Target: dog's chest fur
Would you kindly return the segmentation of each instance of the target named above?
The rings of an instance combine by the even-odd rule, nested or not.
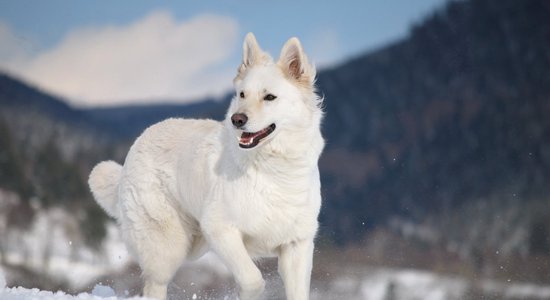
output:
[[[314,236],[317,229],[317,217],[321,202],[319,192],[319,175],[316,165],[309,166],[299,161],[285,159],[276,155],[262,153],[243,160],[236,159],[230,152],[220,152],[220,155],[210,161],[211,166],[206,169],[213,170],[203,188],[198,183],[188,187],[193,190],[198,188],[205,193],[201,211],[197,217],[199,221],[206,219],[211,222],[229,224],[236,227],[242,232],[245,244],[251,255],[256,256],[273,255],[279,245]]]
[[[203,139],[179,144],[184,148],[177,151],[180,161],[176,170],[178,181],[174,183],[178,190],[176,197],[182,208],[200,223],[207,222],[222,224],[230,224],[236,227],[242,232],[245,243],[250,253],[255,256],[273,255],[279,245],[301,239],[314,237],[317,229],[317,217],[321,204],[319,174],[315,159],[308,161],[301,157],[289,158],[274,152],[267,151],[246,156],[236,157],[234,153],[243,154],[243,152],[232,152],[224,138],[218,139],[224,132],[223,128],[214,126],[208,134],[204,132],[200,135]],[[193,151],[189,150],[189,145],[194,145]]]
[[[317,215],[319,211],[320,203],[318,176],[318,170],[306,168],[297,170],[284,165],[290,163],[274,159],[269,159],[259,164],[254,165],[239,179],[240,183],[236,183],[230,181],[221,183],[227,196],[223,204],[227,212],[226,217],[243,232],[245,243],[252,255],[271,255],[277,246],[297,240],[312,237],[317,229]],[[232,194],[238,197],[232,198]]]
[[[144,186],[142,179],[131,180],[138,191],[146,187],[152,181],[159,182],[153,186],[168,199],[174,199],[173,206],[183,218],[192,217],[184,223],[200,225],[195,231],[203,230],[204,223],[233,225],[242,232],[244,241],[251,255],[256,256],[274,255],[279,245],[302,239],[314,238],[317,228],[317,218],[321,203],[319,175],[317,164],[318,154],[322,145],[322,139],[318,146],[312,145],[303,146],[299,152],[304,155],[283,155],[275,150],[258,152],[254,155],[228,146],[233,140],[225,137],[225,129],[218,122],[191,120],[167,120],[152,127],[140,138],[129,155],[127,168],[132,176],[148,174],[147,182]],[[152,206],[161,204],[148,203]]]

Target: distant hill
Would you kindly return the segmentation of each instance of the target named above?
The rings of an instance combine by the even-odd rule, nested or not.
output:
[[[469,1],[452,1],[412,28],[409,36],[375,52],[359,56],[342,65],[319,73],[318,86],[325,99],[326,117],[322,128],[328,145],[321,161],[324,202],[322,214],[322,235],[340,244],[361,240],[374,227],[387,226],[399,231],[407,224],[429,227],[437,238],[425,241],[441,244],[460,244],[467,253],[482,252],[508,245],[510,251],[550,253],[550,243],[543,238],[550,232],[550,222],[541,207],[548,203],[550,189],[550,2],[543,0],[473,0]],[[80,173],[85,174],[96,160],[113,155],[121,160],[128,142],[153,123],[171,116],[223,118],[230,96],[190,105],[158,105],[75,110],[60,101],[5,76],[0,76],[0,113],[13,139],[19,139],[12,152],[26,145],[14,120],[43,139],[44,128],[58,128],[56,138],[62,133],[75,145],[68,161],[77,162],[76,153],[86,158]],[[29,118],[50,120],[34,127],[20,120]],[[486,236],[491,232],[499,232],[497,239]],[[487,221],[483,223],[469,222],[470,218]],[[514,236],[518,227],[522,233]]]
[[[214,118],[220,120],[224,117],[231,95],[227,95],[219,99],[205,99],[196,103],[186,105],[176,104],[138,105],[81,109],[72,107],[64,100],[48,94],[13,77],[0,73],[0,108],[3,108],[4,115],[11,115],[6,112],[16,112],[15,115],[24,115],[32,113],[36,113],[55,121],[77,127],[85,131],[89,131],[107,137],[125,140],[132,140],[140,134],[144,129],[150,125],[170,117],[203,118]]]
[[[53,119],[57,119],[72,123],[81,121],[83,117],[83,113],[72,108],[63,100],[43,92],[39,90],[5,74],[0,74],[0,106],[4,112],[8,110],[36,111]]]
[[[227,95],[221,99],[206,99],[200,102],[186,105],[170,104],[148,105],[125,106],[115,107],[86,109],[84,112],[86,116],[98,124],[98,126],[105,126],[115,131],[110,133],[114,133],[119,137],[132,139],[137,136],[148,126],[170,117],[199,118],[213,118],[221,121],[224,117],[231,95]]]
[[[105,234],[104,222],[107,218],[101,210],[93,202],[87,186],[87,177],[92,166],[99,160],[109,157],[121,157],[120,150],[128,145],[116,144],[113,137],[104,134],[106,127],[91,120],[85,112],[72,108],[63,101],[8,76],[0,74],[0,218],[9,229],[26,228],[32,226],[34,217],[38,211],[53,207],[61,207],[77,216],[84,239],[89,245],[98,246]],[[10,235],[3,228],[0,232],[0,258],[3,258],[4,248],[15,242],[2,240]]]
[[[434,214],[447,214],[471,201],[514,195],[521,200],[517,205],[530,200],[547,201],[550,187],[550,8],[549,1],[539,0],[518,1],[510,0],[474,0],[470,1],[452,1],[412,29],[409,37],[374,53],[367,54],[319,75],[318,83],[326,98],[325,133],[328,139],[328,147],[322,161],[326,204],[323,217],[338,239],[346,240],[365,229],[360,223],[379,224],[392,215],[404,215],[419,222]]]

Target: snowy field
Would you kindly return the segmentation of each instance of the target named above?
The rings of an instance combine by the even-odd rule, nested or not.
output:
[[[41,291],[37,289],[28,289],[20,287],[9,288],[0,286],[0,299],[5,300],[76,300],[74,299],[83,300],[90,300],[109,299],[113,300],[118,299],[111,288],[102,286],[96,286],[92,292],[93,293],[81,293],[77,295],[70,295],[61,291],[55,292],[45,291]],[[144,298],[132,297],[126,299],[146,299]],[[0,280],[4,280],[1,277]]]
[[[93,290],[91,294],[83,293],[76,295],[69,295],[61,291],[55,292],[45,291],[41,291],[37,289],[28,289],[20,287],[14,287],[12,288],[6,287],[6,281],[2,270],[0,270],[0,299],[5,300],[71,300],[77,299],[84,300],[95,300],[108,298],[109,299],[116,299],[114,291],[108,287],[97,285]],[[137,297],[132,299],[138,299]]]
[[[464,299],[484,299],[488,295],[490,299],[550,299],[550,286],[540,286],[529,284],[514,284],[485,280],[478,283],[483,293],[479,294],[471,294],[472,283],[460,278],[440,276],[434,273],[415,270],[395,270],[380,268],[372,271],[362,277],[351,277],[343,276],[325,285],[314,283],[311,298],[319,300],[353,299],[378,300],[385,300],[389,299],[400,300],[441,300]],[[112,300],[121,299],[145,299],[126,295],[117,295],[113,288],[97,284],[90,293],[81,293],[73,296],[61,291],[54,292],[18,287],[6,287],[4,276],[0,270],[0,299],[5,300],[91,300],[108,299]],[[184,290],[179,293],[170,293],[170,299],[213,300],[235,299],[234,294],[230,293],[225,295],[210,297],[196,293],[186,294]],[[266,294],[265,299],[285,299],[282,295],[282,286],[276,279],[268,277]]]
[[[59,210],[50,210],[39,215],[28,232],[4,231],[2,241],[7,247],[4,259],[9,265],[30,270],[46,278],[68,282],[66,291],[45,291],[14,286],[6,286],[6,282],[18,282],[9,268],[0,266],[0,300],[20,300],[24,299],[41,300],[140,299],[132,297],[141,291],[141,283],[138,269],[133,264],[120,238],[117,228],[112,223],[108,228],[108,234],[101,251],[97,252],[85,247],[78,238],[67,233],[66,227],[67,220],[71,221],[71,216]],[[550,285],[540,285],[510,281],[498,281],[481,278],[477,280],[412,269],[396,269],[349,264],[340,256],[339,262],[332,267],[322,268],[327,271],[326,275],[317,273],[312,280],[311,300],[389,300],[442,300],[465,299],[550,299]],[[235,299],[235,288],[229,272],[214,255],[207,255],[196,262],[183,266],[169,287],[169,299],[214,300]],[[275,269],[276,264],[272,264],[264,274],[268,283],[264,299],[285,299],[283,285]],[[89,292],[68,294],[68,290]],[[326,264],[319,260],[315,263],[322,267]],[[32,282],[27,287],[35,286]]]

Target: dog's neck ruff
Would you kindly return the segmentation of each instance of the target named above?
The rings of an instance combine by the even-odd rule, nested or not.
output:
[[[281,128],[277,128],[278,131],[277,136],[251,149],[242,149],[239,143],[233,141],[230,147],[231,156],[236,166],[245,172],[250,168],[261,171],[284,174],[285,173],[292,177],[291,170],[303,174],[317,168],[318,160],[324,146],[324,142],[318,125],[306,129],[293,132],[286,131]]]

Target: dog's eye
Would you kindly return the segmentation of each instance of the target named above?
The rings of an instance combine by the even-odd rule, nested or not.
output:
[[[239,95],[241,97],[239,98],[244,98],[245,96],[244,92],[241,91]]]
[[[275,100],[278,97],[276,96],[271,94],[267,94],[264,98],[264,100],[271,101]]]

